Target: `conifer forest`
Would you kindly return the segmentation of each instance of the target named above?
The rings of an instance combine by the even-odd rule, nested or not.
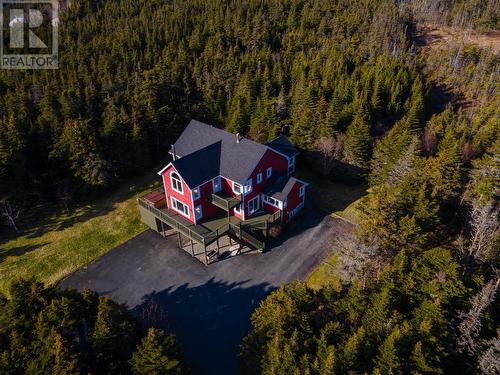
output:
[[[58,204],[69,196],[74,201],[96,198],[119,187],[126,179],[143,174],[168,158],[169,148],[192,118],[264,143],[284,133],[302,154],[299,164],[329,180],[366,185],[368,193],[359,203],[356,224],[342,255],[350,267],[350,276],[338,286],[311,287],[301,280],[283,286],[261,302],[251,316],[251,328],[242,341],[238,360],[241,374],[500,374],[500,231],[499,227],[500,131],[500,2],[491,0],[60,0],[59,31],[59,70],[0,70],[0,212],[5,220],[0,231],[11,231],[15,226],[12,208],[43,204]],[[151,325],[144,330],[121,305],[92,292],[63,291],[35,280],[16,280],[7,296],[0,296],[0,374],[128,374],[182,374],[190,372],[173,335]],[[448,42],[436,45],[424,30],[454,32]],[[490,35],[493,47],[475,43],[474,35]]]

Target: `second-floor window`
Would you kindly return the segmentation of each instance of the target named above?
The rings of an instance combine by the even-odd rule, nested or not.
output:
[[[268,167],[270,168],[267,168],[266,173],[266,177],[269,178],[272,176],[272,167]]]
[[[178,174],[174,172],[171,175],[171,181],[172,189],[177,192],[181,194],[183,194],[183,188],[181,180]]]
[[[262,173],[258,173],[257,176],[257,184],[260,184],[262,181]]]
[[[242,193],[242,189],[241,185],[235,182],[233,182],[233,192],[238,195]]]
[[[294,171],[295,167],[295,157],[293,157],[288,159],[288,173],[292,173]]]
[[[305,186],[301,186],[299,190],[299,196],[302,197],[304,196],[305,192]]]
[[[249,179],[245,184],[245,193],[248,193],[252,191],[252,179]]]
[[[200,198],[200,188],[196,188],[192,190],[193,196],[193,200],[196,200]]]

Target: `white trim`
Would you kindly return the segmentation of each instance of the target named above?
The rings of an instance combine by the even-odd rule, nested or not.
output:
[[[275,198],[263,194],[263,199],[262,197],[263,202],[268,204],[276,208],[282,209],[283,205],[283,202]],[[272,200],[278,203],[273,203],[269,201]]]
[[[188,218],[190,218],[189,210],[189,206],[174,197],[170,197],[171,201],[171,209],[184,216]],[[175,201],[182,204],[183,205],[187,208],[187,213],[181,211],[174,206],[174,201]]]
[[[156,172],[160,175],[162,175],[165,170],[167,170],[171,165],[172,167],[172,163],[170,161],[170,163],[158,172]]]
[[[172,190],[182,195],[184,195],[184,188],[182,182],[183,182],[181,178],[179,173],[175,170],[170,173],[170,182]],[[180,183],[181,190],[179,190],[175,187],[174,182],[175,181]],[[173,177],[173,176],[174,172],[178,178],[178,179]]]
[[[240,184],[236,182],[231,180],[232,182],[232,189],[235,194],[237,194],[242,195],[243,193],[243,186]],[[235,189],[235,185],[238,185],[240,189],[240,192],[237,192]]]
[[[256,196],[247,202],[247,206],[248,214],[251,215],[256,212],[260,209],[260,198],[258,194],[257,196]],[[255,202],[253,201],[257,200],[257,204],[255,208],[255,205],[253,211],[250,211],[250,203]]]

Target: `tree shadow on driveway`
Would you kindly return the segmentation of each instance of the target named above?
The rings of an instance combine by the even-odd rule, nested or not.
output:
[[[238,374],[238,365],[237,361],[239,345],[243,337],[248,331],[250,327],[249,316],[267,294],[276,289],[266,283],[254,284],[249,280],[231,283],[220,281],[216,281],[212,278],[204,284],[191,287],[187,283],[177,287],[171,286],[159,292],[153,292],[143,297],[142,303],[132,309],[133,314],[146,326],[156,326],[176,335],[178,341],[182,348],[189,366],[191,366],[194,374]]]

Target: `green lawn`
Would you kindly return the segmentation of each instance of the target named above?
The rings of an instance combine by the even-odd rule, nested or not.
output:
[[[312,171],[301,168],[296,171],[297,177],[311,184],[308,190],[308,199],[311,199],[315,205],[329,214],[341,217],[355,224],[360,213],[358,207],[363,204],[363,200],[366,199],[367,191],[366,186],[362,184],[356,185],[347,185],[329,180],[319,175]],[[340,291],[341,287],[341,279],[337,271],[338,257],[337,252],[332,247],[330,257],[321,262],[309,275],[306,281],[309,286],[313,288],[318,289],[325,285],[329,285]]]
[[[26,229],[18,237],[10,233],[2,233],[0,237],[0,292],[6,293],[10,282],[15,278],[33,276],[46,283],[52,284],[91,262],[111,249],[143,231],[146,227],[141,223],[136,201],[136,197],[151,189],[157,182],[153,184],[154,178],[153,174],[128,181],[118,190],[103,197],[95,203],[81,206],[64,211],[49,213],[49,207],[39,207],[28,210],[29,218],[21,227]]]
[[[348,185],[332,181],[321,176],[309,170],[300,167],[295,173],[298,178],[310,183],[308,190],[308,199],[311,199],[317,207],[331,214],[335,214],[351,221],[355,222],[358,213],[356,207],[361,202],[363,197],[367,194],[366,186],[362,184],[356,185]]]

